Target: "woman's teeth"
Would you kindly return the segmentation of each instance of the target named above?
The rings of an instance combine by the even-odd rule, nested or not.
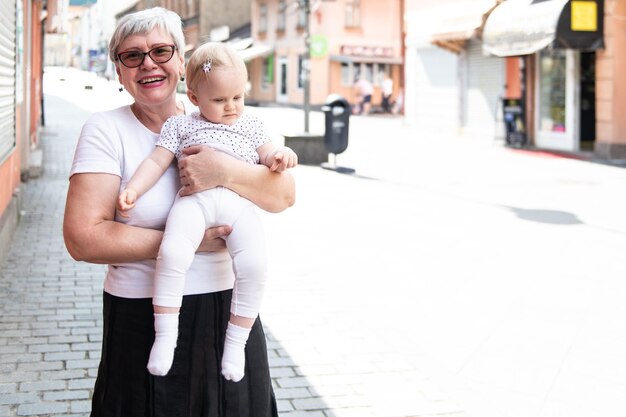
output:
[[[145,84],[154,82],[163,80],[165,78],[163,77],[153,77],[151,78],[146,78],[139,81],[140,84]]]

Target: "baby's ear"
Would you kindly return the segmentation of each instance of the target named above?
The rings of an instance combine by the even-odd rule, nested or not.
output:
[[[192,90],[188,89],[187,91],[187,95],[189,99],[193,105],[198,106],[198,99],[196,95]]]

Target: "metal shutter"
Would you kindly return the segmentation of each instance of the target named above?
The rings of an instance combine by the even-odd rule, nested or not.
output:
[[[469,136],[487,140],[500,139],[504,137],[504,128],[501,122],[502,117],[501,98],[504,92],[505,80],[505,64],[502,58],[487,56],[483,55],[480,41],[471,41],[468,46],[467,59],[467,80],[465,93],[464,126],[464,134]]]
[[[15,0],[0,0],[0,161],[3,161],[9,154],[15,145],[15,68],[16,50],[16,4]]]
[[[458,60],[457,55],[439,48],[421,48],[417,50],[417,54],[415,78],[415,124],[417,128],[443,135],[457,135],[459,126],[459,99],[457,77]]]

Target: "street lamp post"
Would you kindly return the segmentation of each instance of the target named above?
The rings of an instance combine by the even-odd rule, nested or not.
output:
[[[300,5],[304,13],[305,23],[304,21],[305,31],[305,55],[302,64],[302,69],[304,100],[303,106],[304,112],[304,132],[309,134],[310,94],[310,63],[311,59],[310,36],[310,13],[311,9],[310,4],[310,0],[300,0]]]

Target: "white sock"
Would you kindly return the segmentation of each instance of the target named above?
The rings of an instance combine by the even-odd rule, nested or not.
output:
[[[224,351],[222,361],[222,374],[227,380],[231,380],[237,382],[243,378],[245,371],[245,346],[251,329],[238,326],[229,322],[226,332],[225,338]]]
[[[178,327],[179,313],[172,314],[154,314],[155,340],[150,353],[149,361],[147,367],[151,374],[162,376],[166,375],[172,366],[178,335]]]

